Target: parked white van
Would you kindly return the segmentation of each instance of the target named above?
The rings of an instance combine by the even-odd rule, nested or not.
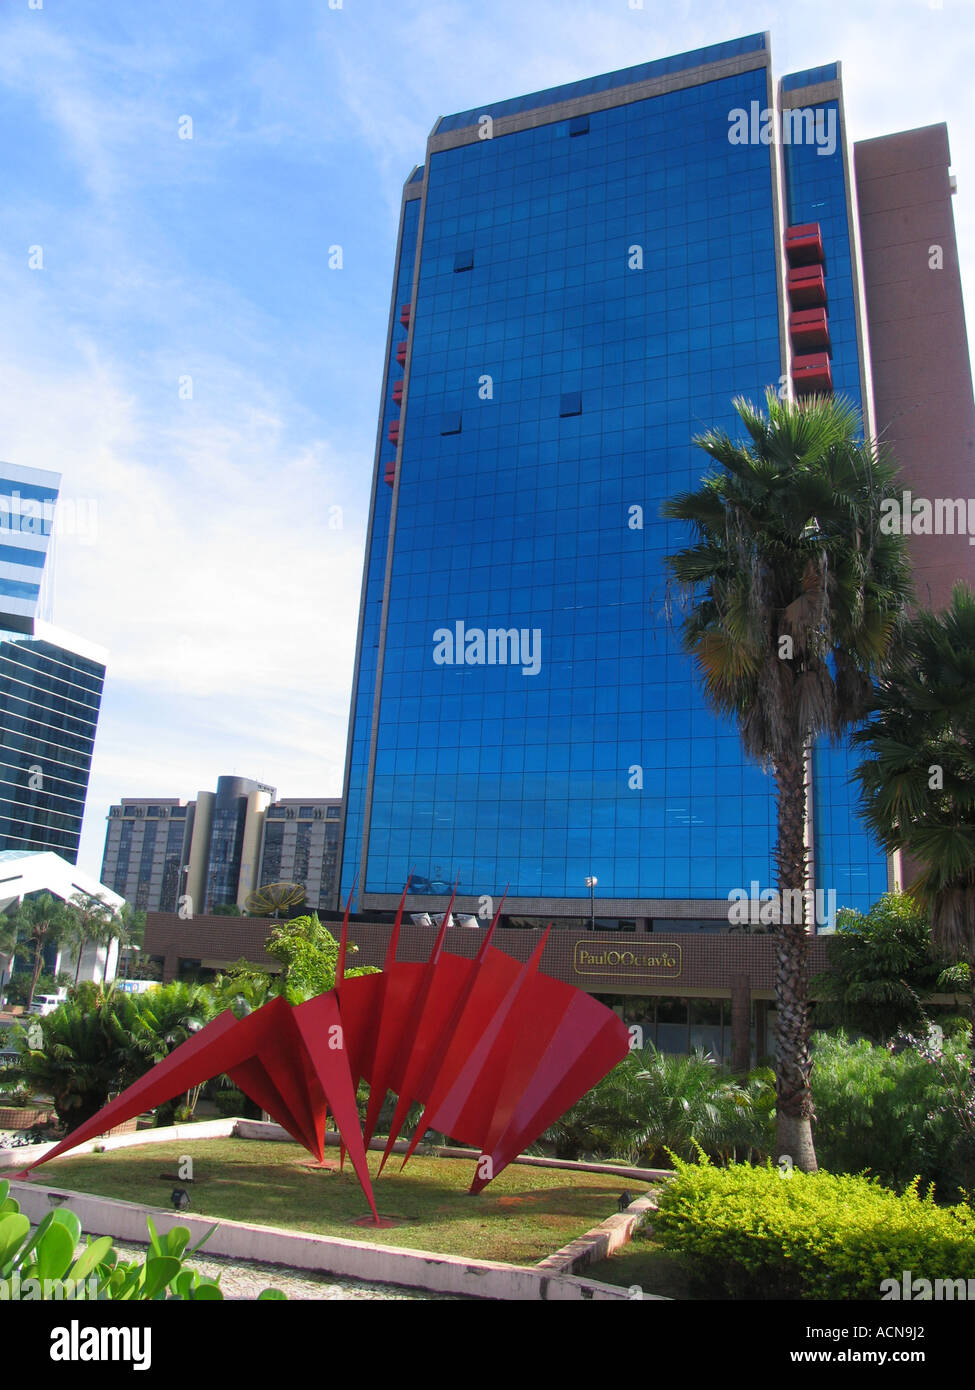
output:
[[[45,1017],[52,1012],[67,999],[67,990],[62,990],[57,994],[47,994],[35,995],[29,1010],[30,1014]]]

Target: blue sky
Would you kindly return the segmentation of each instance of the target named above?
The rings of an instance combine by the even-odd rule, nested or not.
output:
[[[0,16],[0,127],[5,132],[0,238],[0,459],[63,473],[62,496],[94,507],[94,523],[58,537],[54,621],[110,648],[110,661],[79,861],[99,873],[108,805],[125,795],[193,796],[225,772],[258,777],[288,796],[340,794],[362,562],[400,193],[437,116],[768,28],[776,74],[842,59],[850,130],[854,140],[947,120],[959,190],[954,206],[969,307],[975,273],[975,116],[971,100],[975,26],[974,0],[853,0],[810,7],[784,3],[606,0],[341,0],[102,0],[5,1]],[[343,268],[328,270],[329,246],[343,247]],[[31,270],[29,248],[40,246],[44,267]],[[192,139],[179,139],[180,119],[192,118]],[[193,397],[181,399],[180,380],[190,377]]]

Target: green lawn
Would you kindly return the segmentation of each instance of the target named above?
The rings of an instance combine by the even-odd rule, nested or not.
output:
[[[680,1255],[660,1249],[651,1238],[638,1234],[617,1253],[604,1260],[587,1265],[584,1272],[586,1277],[626,1288],[640,1288],[644,1294],[653,1294],[679,1300],[688,1300],[719,1297],[724,1295],[705,1292],[691,1278],[687,1263]]]
[[[404,1224],[384,1229],[350,1224],[369,1212],[367,1202],[347,1161],[345,1173],[319,1168],[298,1144],[225,1139],[150,1145],[58,1160],[38,1170],[37,1182],[168,1209],[173,1186],[185,1186],[191,1197],[191,1214],[228,1218],[322,1234],[518,1264],[534,1264],[616,1212],[618,1195],[625,1189],[637,1197],[646,1189],[630,1178],[511,1164],[476,1198],[466,1193],[474,1174],[474,1160],[414,1156],[401,1174],[401,1158],[394,1155],[374,1187],[379,1214],[403,1218]],[[194,1183],[180,1183],[176,1177],[180,1155],[192,1156]],[[381,1155],[370,1150],[368,1157],[374,1179]],[[335,1161],[338,1150],[329,1149],[325,1161]]]

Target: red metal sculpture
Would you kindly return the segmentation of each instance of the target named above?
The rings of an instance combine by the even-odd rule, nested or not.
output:
[[[351,894],[342,926],[335,989],[295,1007],[278,997],[241,1020],[227,1010],[21,1174],[223,1072],[321,1162],[327,1115],[330,1111],[374,1217],[378,1221],[366,1156],[383,1101],[391,1090],[398,1098],[380,1169],[385,1165],[412,1102],[425,1106],[403,1162],[404,1167],[426,1130],[435,1129],[481,1151],[470,1191],[476,1194],[628,1052],[628,1030],[614,1013],[581,990],[538,973],[548,929],[524,965],[491,945],[504,897],[474,960],[446,952],[444,943],[453,897],[427,962],[397,961],[396,954],[409,880],[398,909],[382,974],[344,979]],[[364,1138],[355,1101],[359,1079],[370,1083]]]

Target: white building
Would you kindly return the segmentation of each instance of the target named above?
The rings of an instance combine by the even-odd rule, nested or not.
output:
[[[99,899],[112,909],[117,910],[125,900],[91,876],[52,851],[0,851],[0,911],[4,912],[27,896],[46,892],[69,903],[78,895]],[[108,945],[88,944],[83,952],[79,979],[101,983],[114,980],[118,964],[119,942],[114,938]],[[54,973],[64,971],[73,977],[77,961],[69,946],[58,950]],[[0,991],[13,972],[14,956],[0,953]]]

